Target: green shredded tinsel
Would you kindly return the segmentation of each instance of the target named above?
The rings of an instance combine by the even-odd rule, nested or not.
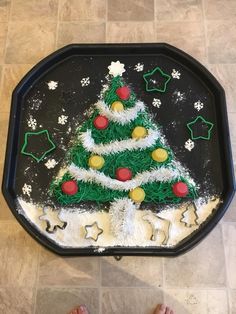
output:
[[[79,190],[77,194],[73,195],[68,195],[64,194],[61,190],[61,185],[64,181],[73,180],[73,179],[69,173],[67,173],[63,176],[62,180],[58,183],[55,181],[52,186],[53,191],[55,196],[59,202],[63,205],[69,205],[79,203],[82,201],[95,201],[99,203],[114,201],[114,199],[125,197],[128,197],[129,192],[125,191],[118,191],[104,188],[100,185],[94,184],[78,181]],[[171,186],[179,180],[174,180],[170,182],[159,182],[149,183],[142,186],[146,194],[145,198],[143,202],[146,203],[152,202],[153,203],[172,203],[174,204],[179,203],[183,200],[177,197],[173,194]],[[188,198],[191,199],[197,197],[194,187],[189,184],[183,177],[178,178],[187,184],[189,188]]]
[[[172,167],[171,162],[173,159],[173,154],[171,150],[163,145],[159,138],[153,146],[143,150],[126,151],[119,153],[113,153],[103,156],[105,162],[103,168],[99,170],[111,178],[115,178],[116,169],[120,167],[128,167],[132,172],[133,176],[139,173],[162,167]],[[101,185],[93,183],[89,183],[78,181],[79,191],[74,195],[67,195],[62,192],[61,187],[63,182],[73,179],[68,171],[61,179],[53,181],[51,185],[51,191],[61,205],[75,204],[84,201],[94,201],[98,204],[113,201],[118,198],[128,197],[129,192],[125,191],[118,191],[102,187]],[[157,128],[147,112],[143,112],[139,113],[136,119],[123,126],[118,123],[109,121],[109,126],[104,130],[99,130],[95,128],[93,123],[94,119],[99,113],[96,108],[88,120],[86,120],[78,130],[78,134],[86,131],[90,128],[95,144],[105,144],[117,140],[130,139],[133,129],[137,126],[142,126],[148,129]],[[180,203],[183,199],[174,195],[172,191],[172,185],[179,181],[185,182],[188,186],[189,192],[187,198],[193,198],[197,197],[196,189],[185,177],[181,177],[177,180],[173,180],[168,182],[155,182],[142,185],[146,195],[143,203]],[[68,164],[73,163],[80,168],[89,169],[88,160],[91,154],[83,148],[79,140],[73,142],[73,146],[70,150],[67,159]],[[112,79],[110,87],[103,95],[105,103],[109,106],[115,101],[120,100],[115,92],[117,88],[125,85],[121,77],[118,76]],[[167,150],[169,155],[168,159],[164,163],[159,163],[153,160],[151,156],[152,151],[157,148],[163,148]],[[135,105],[136,99],[136,95],[132,92],[128,101],[122,101],[126,109]]]

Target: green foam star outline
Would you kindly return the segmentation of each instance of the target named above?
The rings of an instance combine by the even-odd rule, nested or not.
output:
[[[171,76],[165,73],[158,67],[155,68],[155,69],[151,71],[146,73],[143,76],[144,81],[145,79],[146,86],[146,90],[147,92],[156,91],[164,93],[166,91],[167,85],[171,78]],[[166,79],[164,84],[163,88],[149,88],[149,85],[150,77],[156,73],[157,72],[159,72],[163,78],[164,77]]]
[[[214,125],[214,124],[206,120],[201,116],[197,116],[195,120],[191,122],[187,123],[187,127],[189,130],[191,135],[191,139],[193,140],[202,139],[206,140],[210,140],[211,135],[211,131]],[[209,127],[207,132],[208,132],[207,136],[199,136],[195,137],[194,134],[193,129],[192,131],[192,126],[200,120],[204,123]]]
[[[35,132],[26,132],[24,136],[24,143],[21,150],[21,153],[24,155],[30,156],[38,162],[39,162],[50,152],[56,148],[56,146],[51,139],[49,134],[48,130],[41,130],[43,131]],[[37,136],[45,133],[46,134],[48,141],[51,145],[51,148],[44,152],[42,156],[39,158],[32,153],[33,152],[28,152],[26,151],[28,143],[28,137],[31,136]]]

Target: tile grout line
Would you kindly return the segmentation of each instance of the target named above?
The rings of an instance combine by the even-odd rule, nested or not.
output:
[[[99,299],[99,314],[102,314],[102,290],[101,292],[102,288],[102,269],[101,271],[102,265],[101,267],[102,261],[102,257],[100,257],[99,260],[99,289],[98,293]]]
[[[5,75],[6,61],[7,48],[8,42],[8,38],[9,34],[10,22],[12,7],[12,0],[10,3],[7,19],[7,25],[6,36],[4,49],[3,54],[3,61],[1,65],[2,65],[1,77],[0,84],[0,92],[2,91],[3,85],[3,79]]]
[[[227,300],[229,313],[231,313],[230,299],[229,292],[230,288],[229,283],[228,272],[227,267],[227,263],[226,250],[225,246],[224,239],[223,224],[220,225],[220,226],[222,238],[223,246],[225,267],[226,280],[226,284]]]
[[[207,31],[206,20],[205,7],[205,3],[204,1],[206,0],[201,0],[201,4],[203,17],[203,22],[204,34],[205,46],[206,62],[208,65],[208,42]]]
[[[36,276],[35,289],[35,293],[33,303],[33,313],[35,314],[36,312],[36,308],[37,294],[38,290],[39,276],[40,259],[40,253],[41,249],[39,246],[37,257],[37,265]]]
[[[55,38],[55,43],[54,50],[58,49],[57,48],[58,39],[59,31],[60,17],[60,13],[61,5],[60,7],[61,1],[59,0],[58,1],[57,17],[56,31]]]
[[[225,291],[228,289],[225,287],[211,287],[207,286],[197,287],[190,286],[180,287],[174,286],[172,287],[166,287],[166,290],[174,290],[178,289],[180,291],[192,290],[195,291],[201,291],[205,290],[210,291],[216,291],[220,290]],[[40,284],[40,287],[37,287],[43,289],[47,288],[62,289],[64,288],[69,289],[85,289],[83,288],[90,289],[98,289],[97,285],[88,286],[84,285],[78,286],[80,285],[44,285]],[[144,290],[153,291],[153,289],[157,289],[161,290],[161,287],[159,287],[154,285],[152,286],[103,286],[103,288],[114,290],[120,290],[125,289],[130,290],[137,289]]]
[[[107,43],[107,30],[108,16],[108,0],[106,0],[105,5],[105,43]]]
[[[3,57],[3,65],[6,65],[6,61],[5,63],[6,59],[7,49],[8,41],[9,31],[10,25],[10,21],[12,13],[12,9],[13,3],[11,0],[8,14],[7,26],[6,37],[4,50]],[[5,66],[4,68],[4,73],[5,71]]]
[[[166,289],[165,286],[165,274],[164,265],[164,261],[165,257],[162,257],[162,278],[163,276],[162,280],[162,284],[163,296],[163,302],[165,305],[166,301],[165,290]]]

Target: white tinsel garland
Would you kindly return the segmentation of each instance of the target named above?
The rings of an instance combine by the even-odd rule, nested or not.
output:
[[[162,167],[157,169],[153,169],[149,171],[145,171],[136,175],[133,179],[123,182],[116,179],[113,179],[107,176],[103,173],[93,169],[86,170],[86,169],[78,167],[73,163],[69,166],[68,170],[73,178],[80,181],[99,184],[105,188],[114,189],[112,190],[128,191],[142,185],[147,183],[158,182],[167,182],[176,179],[181,175],[177,169],[169,168]]]
[[[111,225],[111,232],[118,238],[125,238],[128,236],[133,234],[134,230],[135,211],[138,209],[138,205],[136,205],[128,198],[122,198],[120,199],[116,199],[112,202],[110,207],[109,212],[111,219],[110,221]]]
[[[137,101],[135,105],[131,108],[118,112],[111,109],[102,101],[98,101],[95,105],[99,111],[101,115],[105,116],[111,121],[113,121],[122,125],[129,123],[137,118],[139,112],[141,112],[145,111],[145,106],[143,102],[139,101]]]
[[[102,155],[107,155],[113,153],[117,153],[122,152],[127,150],[131,151],[140,149],[141,150],[145,149],[154,145],[158,138],[160,138],[160,132],[157,130],[148,129],[148,135],[144,138],[138,139],[134,139],[132,138],[124,140],[118,141],[118,140],[111,142],[107,144],[95,144],[93,137],[92,139],[91,131],[89,128],[87,131],[80,134],[79,137],[83,146],[86,150],[95,154]]]

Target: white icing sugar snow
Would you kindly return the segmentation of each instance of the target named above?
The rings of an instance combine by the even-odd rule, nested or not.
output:
[[[163,233],[154,241],[150,240],[152,235],[152,229],[149,223],[142,218],[146,215],[150,215],[150,210],[135,210],[134,223],[134,229],[133,234],[124,239],[115,237],[111,231],[111,227],[110,214],[105,211],[91,212],[85,211],[83,207],[78,205],[76,208],[62,208],[59,215],[60,220],[68,222],[64,230],[57,229],[57,232],[51,234],[46,231],[46,222],[39,219],[43,212],[42,206],[28,202],[18,197],[18,213],[24,215],[42,234],[64,247],[73,247],[75,248],[93,246],[98,249],[101,248],[100,253],[107,247],[112,246],[139,246],[143,247],[154,246],[162,246],[163,238]],[[158,217],[169,220],[170,224],[168,241],[165,246],[172,247],[176,245],[185,238],[189,236],[193,232],[198,229],[205,220],[210,217],[213,211],[216,210],[220,202],[219,198],[214,199],[210,198],[198,198],[195,202],[197,210],[198,224],[191,227],[187,227],[180,221],[183,213],[186,209],[186,203],[180,205],[170,206],[163,205],[166,209],[158,213]],[[97,221],[99,228],[103,229],[103,233],[98,238],[97,242],[85,239],[85,225],[90,225]]]

